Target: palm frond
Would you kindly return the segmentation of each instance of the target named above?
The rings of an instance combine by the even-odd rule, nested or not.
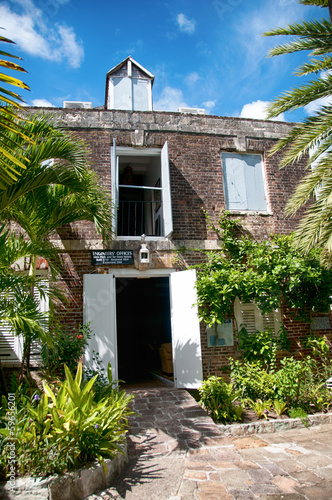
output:
[[[268,115],[268,119],[277,116],[281,113],[303,107],[320,98],[332,96],[332,75],[328,75],[324,78],[319,78],[303,85],[299,87],[294,88],[289,91],[285,92],[274,101],[267,109]]]
[[[302,51],[312,50],[312,55],[322,55],[331,52],[332,48],[332,26],[329,20],[324,19],[320,21],[315,20],[311,21],[303,21],[300,23],[291,24],[284,28],[277,28],[273,30],[265,32],[263,36],[274,36],[285,35],[296,36],[297,38],[291,42],[276,46],[268,52],[268,57],[270,57]]]

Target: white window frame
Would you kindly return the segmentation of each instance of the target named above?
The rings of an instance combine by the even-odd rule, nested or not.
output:
[[[165,240],[169,238],[173,230],[172,213],[170,179],[168,149],[168,142],[166,141],[162,149],[154,148],[117,147],[115,138],[113,141],[113,145],[111,148],[111,195],[113,210],[114,231],[116,235],[118,219],[117,215],[119,203],[119,156],[131,156],[135,157],[140,156],[155,156],[160,157],[161,171],[160,180],[161,178],[161,194],[162,204],[163,226],[164,236],[147,236],[145,240]],[[121,236],[115,235],[117,240],[140,240],[141,236]]]
[[[226,209],[233,212],[258,213],[270,214],[267,192],[266,180],[263,156],[259,153],[245,153],[222,151],[221,156],[225,201]],[[251,158],[256,164],[252,166],[245,158]],[[234,158],[234,166],[231,166],[232,158]],[[228,158],[231,161],[227,162]]]
[[[250,335],[254,335],[256,331],[263,331],[270,330],[273,335],[277,335],[282,325],[281,311],[280,308],[264,315],[262,313],[255,303],[242,303],[237,296],[234,305],[234,316],[235,316],[237,332],[241,331],[241,327],[245,327]]]

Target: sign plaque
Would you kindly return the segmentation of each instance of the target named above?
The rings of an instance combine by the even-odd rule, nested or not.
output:
[[[91,265],[126,265],[134,263],[133,250],[91,250]]]

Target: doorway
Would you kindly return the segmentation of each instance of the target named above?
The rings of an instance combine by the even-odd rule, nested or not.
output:
[[[171,344],[172,339],[169,282],[169,277],[125,278],[119,276],[116,280],[116,314],[117,336],[118,372],[119,379],[128,382],[138,381],[147,378],[153,374],[162,375],[162,364],[159,350],[162,344]],[[173,373],[168,373],[170,379]]]
[[[174,380],[174,386],[184,388],[197,388],[202,382],[202,354],[195,284],[196,280],[195,270],[172,272],[166,269],[141,272],[123,269],[113,269],[111,274],[88,274],[83,276],[83,322],[90,327],[92,334],[84,355],[84,364],[87,368],[96,369],[100,366],[106,371],[110,362],[115,380],[145,373],[148,366],[156,367],[159,362],[155,348],[158,343],[171,344]],[[119,373],[119,362],[124,366]],[[96,363],[96,354],[101,364]],[[151,355],[145,346],[152,350]],[[118,322],[121,317],[119,327]]]

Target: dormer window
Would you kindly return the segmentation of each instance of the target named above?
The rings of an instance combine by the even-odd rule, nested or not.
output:
[[[146,111],[152,111],[152,88],[154,77],[153,75],[130,57],[129,57],[112,69],[107,73],[106,88],[106,98],[105,105],[107,109],[112,109]]]

